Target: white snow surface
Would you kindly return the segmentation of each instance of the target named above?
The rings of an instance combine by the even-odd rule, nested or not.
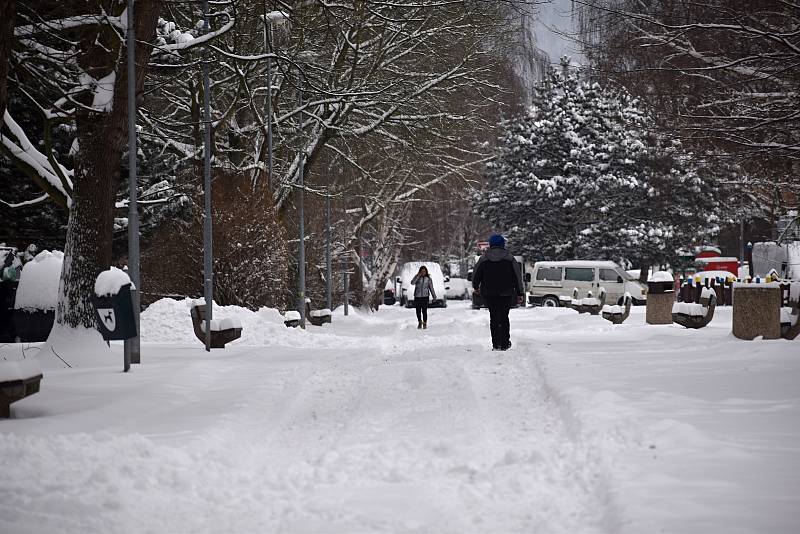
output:
[[[41,367],[37,358],[29,358],[21,360],[0,360],[0,382],[20,380],[27,379],[42,374]]]
[[[97,276],[94,287],[95,295],[99,297],[117,295],[123,286],[130,284],[133,290],[133,285],[127,272],[112,266],[109,270],[103,271]]]
[[[674,279],[671,273],[667,271],[656,271],[648,278],[648,282],[673,282]]]
[[[731,308],[718,308],[713,323],[701,330],[645,325],[643,307],[634,307],[622,326],[562,308],[523,308],[511,310],[512,350],[490,352],[488,313],[461,303],[429,311],[428,330],[417,330],[413,312],[389,306],[372,315],[355,309],[345,318],[339,308],[327,328],[287,329],[278,311],[220,307],[220,316],[239,318],[244,326],[242,339],[207,354],[192,333],[188,301],[162,300],[142,313],[142,363],[122,374],[122,343],[113,343],[110,350],[83,344],[80,352],[100,351],[96,365],[47,370],[40,392],[12,405],[12,419],[0,421],[0,533],[83,532],[245,533],[256,532],[618,533],[795,534],[800,496],[798,461],[800,449],[800,363],[797,340],[741,341],[731,335]],[[36,354],[36,346],[8,344],[0,347],[0,357]]]
[[[324,308],[326,309],[317,310],[313,310],[310,312],[310,316],[313,317],[323,317],[332,315],[332,313],[330,309]]]
[[[705,316],[707,309],[698,303],[674,302],[672,309],[672,313],[676,313],[690,316],[694,316],[701,317]]]
[[[473,283],[464,278],[452,277],[449,281],[445,283],[446,288],[445,295],[447,299],[456,299],[464,297],[469,297],[472,284]]]
[[[287,310],[284,314],[284,320],[287,321],[299,320],[301,319],[301,315],[299,311],[293,310]]]
[[[15,309],[42,310],[54,310],[57,303],[59,282],[63,261],[63,252],[43,250],[24,266],[21,273],[14,306]]]

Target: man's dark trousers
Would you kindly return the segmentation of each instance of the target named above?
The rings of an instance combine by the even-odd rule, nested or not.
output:
[[[510,334],[509,311],[511,307],[513,297],[509,296],[488,296],[484,298],[490,313],[490,326],[493,348],[508,349],[510,340]]]

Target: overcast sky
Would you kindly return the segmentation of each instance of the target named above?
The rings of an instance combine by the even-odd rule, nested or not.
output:
[[[553,0],[549,3],[541,4],[539,8],[539,19],[534,26],[534,30],[538,46],[550,56],[551,62],[558,64],[561,55],[567,55],[571,57],[573,62],[580,63],[580,56],[574,44],[557,32],[573,33],[573,26],[570,12],[571,8],[571,0]]]

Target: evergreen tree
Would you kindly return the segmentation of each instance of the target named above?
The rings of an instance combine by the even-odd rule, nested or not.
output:
[[[500,231],[505,232],[516,252],[538,260],[592,259],[612,259],[626,263],[668,261],[681,246],[702,241],[707,234],[717,232],[719,217],[718,186],[716,177],[701,170],[699,160],[658,134],[650,132],[652,121],[634,99],[625,91],[614,91],[582,80],[562,62],[562,71],[551,71],[548,80],[536,87],[532,104],[524,114],[504,123],[494,159],[488,166],[486,188],[474,198],[474,210]]]

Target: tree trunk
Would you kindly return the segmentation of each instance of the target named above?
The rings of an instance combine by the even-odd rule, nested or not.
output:
[[[119,182],[120,161],[127,142],[127,91],[126,54],[108,48],[95,41],[83,50],[82,64],[97,66],[103,65],[104,53],[113,63],[92,70],[95,77],[115,71],[116,75],[112,109],[107,112],[81,110],[77,115],[76,122],[79,151],[76,158],[74,191],[68,226],[56,319],[58,325],[75,328],[81,326],[93,329],[95,323],[92,301],[96,276],[111,265],[114,204]],[[151,42],[154,38],[160,0],[140,0],[136,2],[135,29],[137,40]],[[150,47],[139,45],[136,50],[137,76],[136,82],[137,94],[143,89],[145,71],[151,51]]]
[[[640,267],[639,280],[639,281],[643,283],[647,283],[649,272],[649,266],[648,264],[644,264]]]
[[[0,0],[0,119],[3,116],[7,106],[8,95],[7,86],[7,81],[9,69],[9,65],[13,42],[14,23],[16,8],[15,0]]]

